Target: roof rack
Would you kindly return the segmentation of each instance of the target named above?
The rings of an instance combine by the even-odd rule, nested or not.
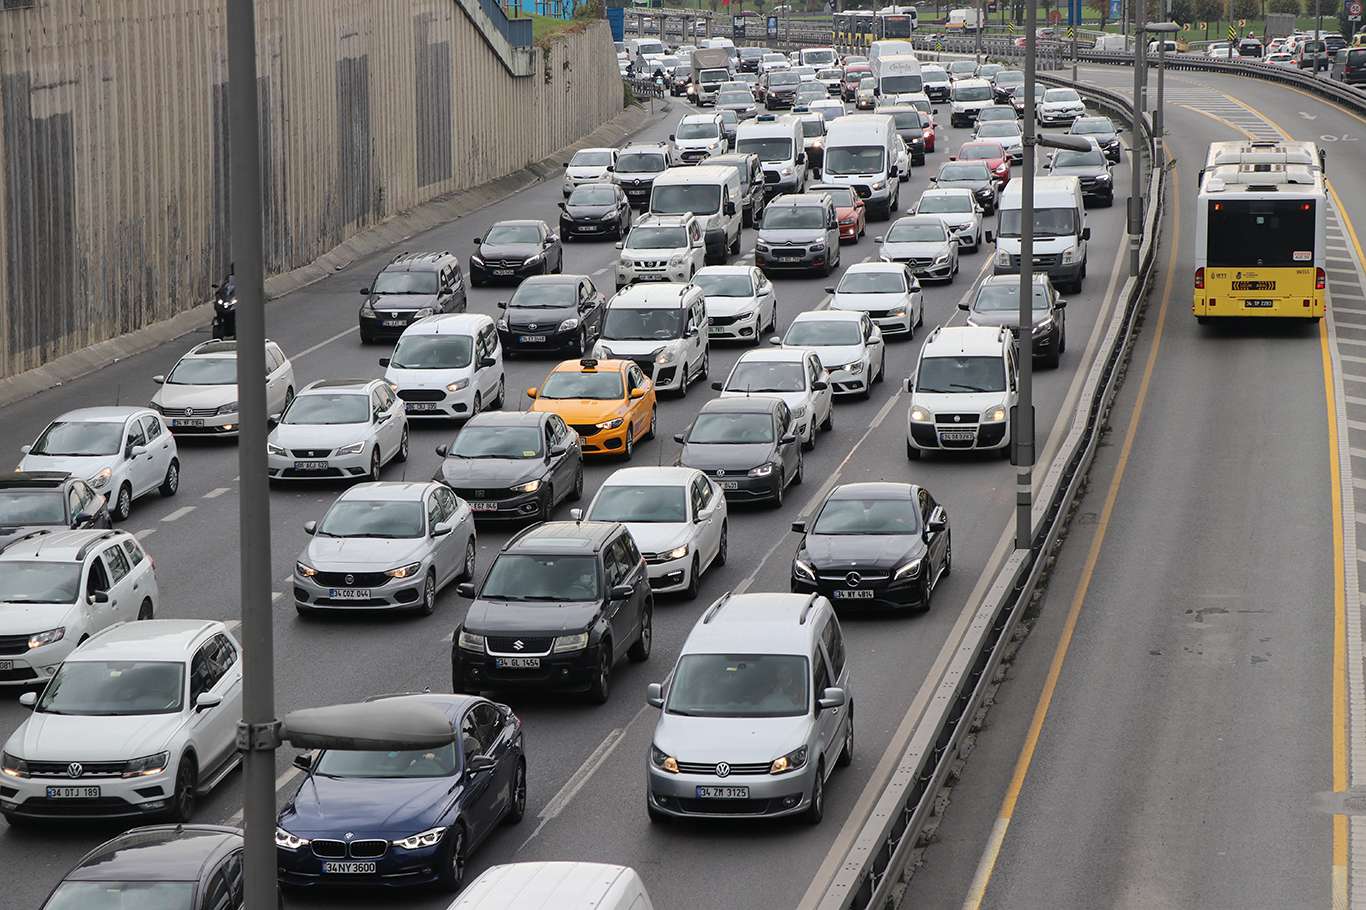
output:
[[[728,602],[732,595],[732,591],[726,591],[706,612],[702,619],[702,624],[709,624],[719,612]]]
[[[34,538],[53,533],[53,528],[41,528],[26,533],[12,540],[0,547],[0,555],[20,543]]]
[[[116,537],[119,532],[112,530],[107,530],[94,539],[89,541],[80,548],[77,553],[75,559],[78,562],[82,562],[85,558],[91,548],[102,542],[110,539]]]
[[[808,595],[807,602],[803,607],[799,617],[799,625],[805,625],[811,611],[815,606],[818,595],[815,592]]]

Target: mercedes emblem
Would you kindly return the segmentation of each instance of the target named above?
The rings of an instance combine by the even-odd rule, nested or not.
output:
[[[83,772],[83,765],[79,762],[71,762],[67,767],[67,773],[70,778],[79,778]]]
[[[715,773],[717,777],[727,777],[731,772],[731,766],[726,762],[719,762],[716,766]]]
[[[513,642],[513,648],[518,651],[524,650],[525,644],[523,640],[518,639]]]
[[[862,577],[857,571],[850,571],[845,577],[845,581],[848,586],[852,588],[856,587],[862,582]]]
[[[345,584],[350,585],[354,584],[354,576],[351,574],[347,574],[344,578]]]

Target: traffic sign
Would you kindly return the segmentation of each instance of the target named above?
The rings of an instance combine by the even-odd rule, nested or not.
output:
[[[1360,20],[1363,15],[1363,4],[1358,0],[1350,0],[1347,5],[1347,16],[1349,20]]]
[[[936,36],[934,48],[936,52],[944,52],[944,44],[941,38],[937,37]]]
[[[1071,40],[1075,38],[1075,31],[1072,26],[1068,26],[1066,30],[1066,39]]]
[[[1208,30],[1208,25],[1207,21],[1201,21],[1198,26],[1203,30]]]
[[[1007,23],[1007,33],[1013,35],[1017,33],[1017,28],[1016,24],[1012,21]]]
[[[1227,30],[1228,39],[1230,43],[1237,41],[1237,32],[1235,26],[1230,23]]]
[[[1247,20],[1241,17],[1238,22],[1239,28],[1246,28]]]

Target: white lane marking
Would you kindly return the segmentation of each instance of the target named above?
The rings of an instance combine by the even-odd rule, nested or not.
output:
[[[203,495],[203,498],[208,499],[214,499],[230,491],[230,488],[220,487],[209,491]]]
[[[137,539],[142,540],[157,532],[157,528],[153,527],[140,530],[134,533],[134,535]]]
[[[602,766],[625,738],[628,730],[651,708],[645,704],[624,727],[614,728],[584,761],[539,813],[540,822],[530,835],[517,850],[524,849],[543,829],[548,823],[559,815]]]
[[[176,521],[194,511],[196,507],[191,505],[187,505],[173,511],[162,518],[161,521],[169,523]]]
[[[281,578],[282,582],[288,583],[292,582],[293,578],[293,574],[292,572]]]
[[[295,354],[291,359],[295,361],[309,355],[334,342],[354,333],[358,332],[358,326],[353,326],[334,335]]]
[[[272,602],[276,601],[282,596],[282,592],[278,591],[271,591],[271,598]]]

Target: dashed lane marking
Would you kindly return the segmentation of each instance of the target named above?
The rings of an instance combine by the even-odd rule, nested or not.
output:
[[[162,518],[161,522],[175,522],[196,510],[196,506],[187,505],[173,511]]]
[[[214,499],[230,491],[230,488],[220,487],[209,491],[203,495],[203,498],[208,499]]]
[[[156,533],[157,528],[153,527],[144,529],[134,532],[135,537],[140,540],[144,539]]]

